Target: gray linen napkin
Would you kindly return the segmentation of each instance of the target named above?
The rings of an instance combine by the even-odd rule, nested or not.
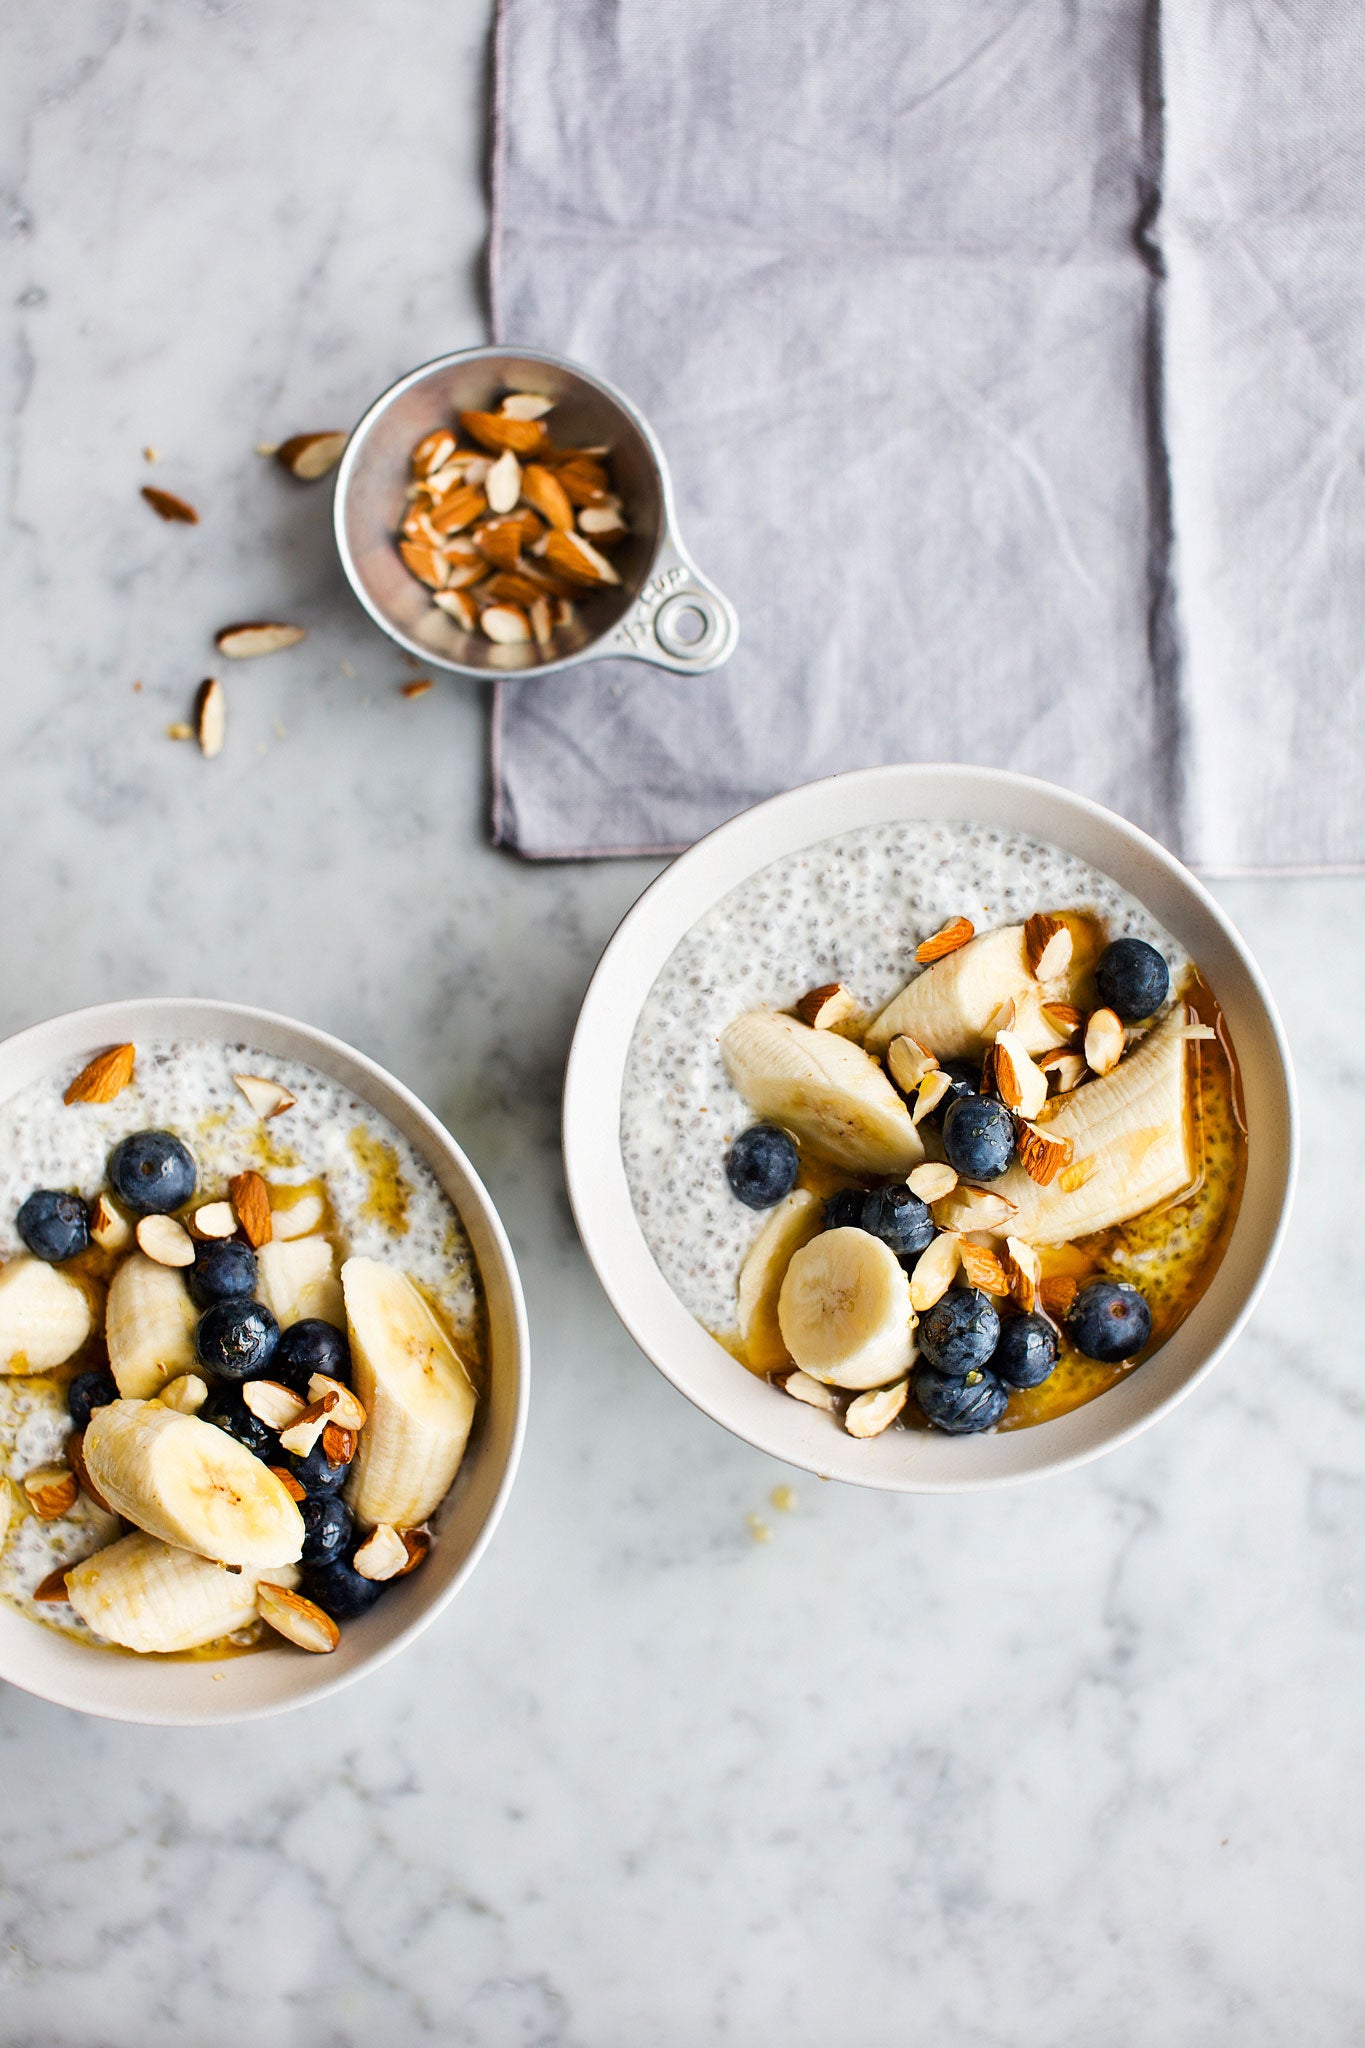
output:
[[[1364,159],[1352,106],[1365,66],[1346,0],[1260,24],[1258,9],[1184,0],[1163,30],[1153,0],[867,0],[853,7],[789,0],[502,0],[498,36],[492,267],[495,334],[579,358],[620,383],[652,418],[672,462],[685,540],[741,611],[742,643],[726,670],[690,681],[613,661],[542,682],[500,682],[493,711],[494,839],[537,857],[675,849],[761,796],[832,770],[900,759],[970,759],[1051,777],[1112,805],[1197,861],[1220,868],[1359,862],[1365,851],[1358,792],[1365,721],[1359,240]]]

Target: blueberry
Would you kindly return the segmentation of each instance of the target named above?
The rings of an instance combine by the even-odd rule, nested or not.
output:
[[[202,1241],[196,1245],[194,1265],[186,1276],[191,1299],[202,1312],[217,1302],[237,1297],[252,1297],[257,1283],[257,1262],[253,1251],[249,1246],[233,1240]]]
[[[70,1382],[67,1389],[67,1403],[72,1422],[77,1430],[83,1430],[88,1424],[94,1409],[111,1403],[119,1399],[119,1390],[111,1372],[106,1367],[82,1372]]]
[[[941,1375],[960,1376],[985,1366],[994,1353],[1000,1334],[1000,1318],[988,1298],[980,1292],[952,1288],[922,1316],[918,1331],[919,1349],[929,1366]]]
[[[321,1318],[304,1318],[283,1331],[271,1359],[271,1376],[303,1395],[307,1393],[312,1374],[323,1374],[349,1386],[351,1366],[349,1345],[345,1333]]]
[[[826,1201],[824,1211],[824,1228],[829,1229],[849,1227],[861,1227],[863,1205],[866,1198],[864,1190],[857,1188],[848,1188],[838,1192]]]
[[[1004,1172],[1014,1155],[1014,1130],[1012,1118],[1002,1103],[986,1097],[967,1095],[953,1102],[944,1115],[942,1129],[943,1148],[948,1162],[962,1178],[977,1182],[992,1180]]]
[[[1149,944],[1136,938],[1126,937],[1114,941],[1105,948],[1096,966],[1095,977],[1100,1000],[1126,1022],[1135,1022],[1153,1016],[1166,1001],[1169,991],[1169,971],[1163,955]]]
[[[1077,1295],[1067,1319],[1067,1333],[1076,1349],[1089,1358],[1108,1363],[1128,1360],[1144,1347],[1151,1334],[1151,1313],[1140,1291],[1128,1284],[1094,1280]]]
[[[385,1589],[385,1582],[369,1580],[357,1572],[340,1556],[326,1564],[310,1567],[303,1577],[307,1595],[336,1621],[343,1621],[364,1612],[376,1601]]]
[[[199,1412],[199,1419],[214,1425],[246,1447],[255,1455],[270,1462],[284,1462],[274,1432],[246,1406],[240,1389],[235,1386],[221,1386],[213,1389]]]
[[[991,1370],[1010,1387],[1027,1388],[1039,1385],[1048,1379],[1057,1364],[1058,1348],[1056,1333],[1052,1325],[1042,1316],[1030,1313],[1011,1317],[1003,1322],[998,1344],[991,1358]]]
[[[216,1375],[240,1381],[261,1375],[269,1365],[280,1334],[275,1318],[264,1305],[239,1296],[213,1303],[200,1320],[195,1335],[196,1355],[200,1364]]]
[[[333,1466],[328,1459],[321,1438],[306,1455],[283,1452],[271,1462],[278,1462],[305,1490],[310,1497],[334,1494],[343,1486],[349,1469],[348,1465]]]
[[[781,1201],[795,1186],[799,1165],[797,1148],[786,1132],[775,1126],[759,1124],[745,1131],[733,1142],[726,1160],[726,1172],[732,1191],[741,1202],[752,1209],[766,1209]]]
[[[195,1192],[197,1176],[194,1158],[178,1137],[161,1129],[132,1134],[116,1146],[108,1162],[108,1178],[116,1196],[130,1209],[139,1214],[169,1214],[189,1201]]]
[[[17,1212],[17,1228],[26,1248],[37,1258],[54,1263],[62,1262],[85,1250],[88,1243],[88,1218],[84,1202],[76,1195],[63,1191],[39,1190],[29,1195]]]
[[[923,1364],[913,1374],[912,1391],[923,1415],[935,1427],[952,1435],[972,1433],[991,1428],[999,1422],[1008,1404],[1008,1390],[991,1371],[979,1371],[960,1377],[946,1376]]]
[[[863,1200],[860,1221],[861,1228],[884,1242],[898,1256],[919,1253],[931,1242],[937,1231],[927,1205],[903,1183],[870,1193]]]
[[[951,1086],[934,1111],[929,1113],[928,1121],[941,1120],[956,1101],[980,1094],[980,1070],[968,1062],[957,1060],[941,1061],[940,1069],[948,1078]]]
[[[350,1541],[353,1527],[351,1515],[344,1503],[334,1495],[314,1494],[299,1504],[305,1530],[301,1561],[304,1565],[325,1565],[337,1558]]]

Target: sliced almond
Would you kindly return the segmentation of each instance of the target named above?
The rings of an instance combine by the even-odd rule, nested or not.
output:
[[[334,1470],[350,1463],[354,1457],[358,1442],[357,1434],[328,1421],[323,1430],[321,1439],[324,1455],[330,1468]]]
[[[141,1251],[156,1263],[167,1267],[190,1267],[195,1261],[194,1242],[182,1224],[172,1216],[160,1214],[142,1216],[136,1227],[136,1238]]]
[[[425,435],[413,448],[410,459],[411,474],[417,479],[429,479],[444,468],[456,453],[457,445],[455,435],[446,428],[437,428]]]
[[[496,514],[509,514],[516,505],[521,494],[522,470],[514,452],[508,447],[490,467],[484,485],[488,506]]]
[[[43,1522],[55,1521],[70,1511],[76,1501],[79,1486],[74,1472],[67,1465],[47,1465],[30,1472],[23,1478],[22,1485],[34,1515]]]
[[[335,1621],[311,1600],[289,1589],[262,1580],[257,1587],[257,1610],[271,1628],[301,1649],[322,1654],[334,1651],[340,1638],[340,1631]]]
[[[135,1046],[128,1043],[111,1047],[99,1054],[82,1069],[67,1087],[62,1100],[67,1105],[82,1103],[105,1103],[114,1099],[133,1079],[135,1060]]]
[[[349,1432],[358,1432],[364,1427],[366,1419],[365,1407],[351,1389],[341,1382],[325,1374],[314,1374],[309,1378],[309,1402],[316,1403],[334,1397],[328,1411],[329,1419],[338,1427]]]
[[[510,450],[519,456],[536,455],[548,445],[548,434],[540,420],[523,420],[510,415],[466,410],[460,414],[460,422],[467,433],[483,447],[495,453]]]
[[[1058,1140],[1028,1123],[1020,1121],[1016,1126],[1016,1149],[1021,1164],[1030,1179],[1040,1186],[1049,1186],[1070,1159],[1073,1145],[1069,1139]]]
[[[522,494],[526,501],[537,510],[553,529],[570,533],[574,526],[574,509],[569,497],[553,471],[537,464],[526,467],[522,479]]]
[[[957,1235],[950,1230],[940,1232],[920,1255],[910,1275],[910,1297],[912,1308],[920,1315],[933,1306],[949,1289],[957,1272],[959,1263],[959,1243]]]
[[[426,1531],[421,1529],[398,1531],[405,1548],[407,1560],[397,1576],[402,1577],[422,1564],[430,1552],[432,1539]]]
[[[248,1409],[271,1429],[280,1432],[288,1429],[302,1417],[308,1405],[293,1389],[269,1379],[253,1379],[245,1382],[242,1388],[243,1400]]]
[[[325,1206],[323,1196],[314,1190],[306,1190],[293,1201],[285,1202],[278,1200],[279,1190],[272,1189],[271,1223],[272,1227],[272,1241],[289,1241],[309,1235],[317,1230],[324,1220]]]
[[[1125,1048],[1125,1032],[1121,1021],[1113,1009],[1101,1008],[1092,1014],[1086,1026],[1084,1038],[1084,1053],[1087,1064],[1094,1073],[1102,1076],[1112,1071],[1120,1061]]]
[[[1072,933],[1063,920],[1050,914],[1040,912],[1032,915],[1025,921],[1024,940],[1030,971],[1037,980],[1044,982],[1053,980],[1065,973],[1071,962],[1073,947]]]
[[[272,1225],[268,1191],[261,1175],[252,1168],[232,1177],[229,1186],[229,1195],[241,1229],[254,1250],[271,1241]]]
[[[1064,1320],[1070,1310],[1079,1291],[1079,1281],[1070,1275],[1044,1276],[1039,1283],[1038,1296],[1040,1305],[1050,1316],[1059,1321]]]
[[[526,392],[508,393],[501,402],[500,411],[506,417],[526,421],[538,420],[552,410],[555,401],[540,395]]]
[[[83,1449],[84,1431],[77,1431],[68,1436],[63,1447],[67,1461],[76,1478],[81,1491],[99,1507],[107,1513],[113,1512],[109,1504],[98,1490],[90,1476]]]
[[[1083,1012],[1069,1003],[1048,1001],[1041,1005],[1041,1014],[1051,1028],[1055,1030],[1062,1039],[1067,1040],[1075,1036],[1080,1030],[1084,1022]]]
[[[1041,1276],[1040,1258],[1035,1248],[1019,1238],[1011,1236],[1006,1238],[1006,1254],[1005,1263],[1011,1297],[1019,1308],[1027,1314],[1035,1307]]]
[[[190,1227],[194,1235],[204,1240],[224,1240],[235,1236],[237,1228],[237,1219],[231,1203],[223,1199],[202,1205],[192,1213]]]
[[[867,1391],[857,1396],[850,1404],[844,1415],[844,1425],[850,1435],[860,1438],[869,1438],[880,1434],[894,1422],[904,1407],[908,1392],[908,1381],[902,1380],[889,1387]]]
[[[408,1568],[408,1551],[399,1532],[390,1525],[380,1523],[355,1551],[352,1558],[353,1567],[362,1576],[372,1581],[383,1582],[398,1576]]]
[[[483,489],[468,483],[459,486],[436,504],[428,516],[433,530],[443,538],[458,533],[481,519],[488,508],[488,501]]]
[[[217,678],[209,677],[200,686],[195,705],[195,732],[203,755],[207,758],[214,758],[221,753],[226,733],[226,694],[222,684]]]
[[[399,553],[411,573],[430,588],[438,590],[447,582],[448,566],[445,558],[433,545],[402,539],[399,543]]]
[[[299,1457],[307,1457],[322,1435],[332,1410],[336,1405],[336,1395],[329,1394],[318,1400],[312,1401],[280,1433],[281,1447]]]
[[[464,588],[448,588],[433,594],[433,603],[445,612],[467,631],[473,631],[478,622],[478,607]],[[471,581],[479,581],[486,573],[486,567],[481,563]]]
[[[927,1074],[937,1069],[939,1064],[936,1057],[911,1036],[901,1035],[892,1040],[886,1051],[886,1064],[893,1083],[907,1096],[914,1092]]]
[[[610,505],[584,507],[578,514],[578,529],[599,548],[608,548],[618,544],[627,537],[629,530],[620,512]]]
[[[133,1227],[131,1218],[120,1209],[107,1194],[100,1193],[91,1206],[89,1214],[89,1236],[104,1251],[113,1252],[126,1249],[133,1240]]]
[[[933,1206],[934,1219],[941,1228],[957,1230],[995,1232],[1001,1230],[1015,1213],[1015,1205],[1002,1195],[990,1189],[961,1181],[954,1191]]]
[[[931,1204],[942,1199],[952,1192],[958,1184],[959,1176],[952,1167],[942,1162],[927,1161],[912,1169],[908,1177],[908,1184],[912,1193],[925,1202]]]
[[[282,622],[259,621],[238,623],[222,628],[215,636],[215,644],[220,652],[232,659],[247,659],[258,658],[297,644],[306,637],[306,629]]]
[[[588,586],[619,585],[620,577],[608,559],[580,534],[552,530],[546,537],[544,553],[551,566],[572,580]]]
[[[141,487],[141,495],[162,520],[170,522],[196,524],[199,517],[194,507],[183,499],[161,488],[149,485]]]
[[[863,1013],[861,1006],[848,990],[838,983],[832,983],[810,991],[796,1003],[796,1013],[803,1022],[816,1029],[835,1030],[842,1026],[862,1019]]]
[[[296,1097],[278,1081],[268,1077],[245,1074],[233,1074],[233,1080],[255,1114],[263,1120],[279,1115],[295,1105]]]
[[[975,936],[975,926],[964,917],[956,917],[917,947],[915,957],[918,963],[926,965],[957,951]]]
[[[532,638],[529,620],[525,612],[518,606],[504,604],[491,606],[481,614],[480,625],[487,638],[499,644],[517,644],[529,642]]]
[[[951,1091],[952,1085],[949,1075],[941,1069],[935,1068],[924,1074],[918,1085],[912,1115],[912,1122],[917,1125],[936,1109]]]
[[[837,1409],[837,1400],[831,1389],[815,1378],[798,1369],[790,1373],[779,1382],[785,1392],[806,1405],[829,1411]]]
[[[993,1082],[996,1091],[1005,1105],[1024,1118],[1037,1117],[1046,1102],[1048,1093],[1048,1079],[1030,1056],[1021,1038],[1012,1031],[1003,1031],[995,1040]]]
[[[1071,1092],[1083,1080],[1086,1070],[1086,1063],[1082,1054],[1068,1049],[1059,1049],[1043,1055],[1037,1062],[1053,1090],[1059,1094]]]
[[[286,1467],[271,1464],[268,1468],[279,1481],[295,1502],[300,1502],[307,1497],[305,1488]]]
[[[65,1603],[68,1598],[66,1580],[68,1572],[74,1568],[71,1564],[62,1564],[46,1575],[32,1590],[30,1597],[34,1602],[42,1604]]]
[[[994,1296],[1007,1297],[1010,1292],[1010,1279],[1005,1265],[995,1251],[965,1238],[959,1243],[959,1257],[962,1272],[969,1286]]]
[[[196,1415],[208,1399],[208,1386],[204,1379],[195,1373],[184,1373],[167,1382],[156,1396],[163,1406],[171,1408],[174,1412],[190,1415]]]
[[[276,448],[275,459],[298,480],[313,481],[328,473],[339,461],[349,438],[348,434],[341,432],[315,432],[290,437]]]

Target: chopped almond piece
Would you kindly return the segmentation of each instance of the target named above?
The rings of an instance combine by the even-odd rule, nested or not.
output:
[[[448,429],[437,428],[422,438],[412,450],[410,461],[412,476],[419,479],[427,479],[444,467],[456,453],[456,438]]]
[[[1070,1140],[1056,1140],[1027,1122],[1021,1121],[1016,1124],[1016,1149],[1021,1163],[1030,1179],[1040,1186],[1049,1186],[1071,1157],[1072,1145]]]
[[[1065,1275],[1054,1275],[1041,1278],[1038,1289],[1039,1303],[1047,1314],[1057,1320],[1065,1319],[1079,1291],[1079,1282],[1073,1277]]]
[[[315,432],[290,437],[274,450],[275,458],[296,480],[313,481],[328,473],[339,461],[349,438],[345,432]]]
[[[34,1514],[41,1522],[55,1521],[69,1512],[76,1502],[78,1487],[76,1476],[67,1465],[51,1465],[39,1468],[26,1474],[21,1484]]]
[[[963,916],[954,919],[917,947],[915,957],[918,963],[926,965],[946,956],[966,945],[975,935],[975,926]]]
[[[195,524],[200,520],[195,508],[186,501],[169,492],[154,486],[142,486],[141,494],[158,516],[167,522]]]
[[[522,477],[522,495],[544,518],[552,528],[565,532],[572,531],[574,526],[574,512],[572,504],[563,486],[554,473],[544,466],[532,464],[526,468]]]
[[[471,484],[464,484],[459,486],[446,497],[434,505],[429,515],[430,524],[438,536],[445,537],[460,531],[480,519],[488,508],[488,500],[483,490]]]
[[[908,1035],[901,1035],[891,1041],[886,1054],[886,1064],[892,1080],[902,1093],[908,1095],[915,1091],[927,1074],[938,1068],[939,1063],[934,1055]]]
[[[181,1224],[172,1216],[160,1214],[142,1216],[136,1227],[136,1238],[141,1252],[156,1263],[171,1267],[189,1267],[195,1263],[194,1241]]]
[[[1010,1280],[1006,1267],[994,1251],[964,1238],[959,1243],[959,1257],[962,1270],[969,1286],[994,1296],[1007,1297],[1010,1293]]]
[[[1062,919],[1046,913],[1035,913],[1026,920],[1024,931],[1026,953],[1031,974],[1040,982],[1054,980],[1064,973],[1070,964],[1073,948],[1072,932]]]
[[[480,625],[487,638],[499,644],[518,644],[530,641],[532,637],[529,621],[524,611],[514,605],[504,604],[490,607],[481,614]]]
[[[240,623],[224,627],[215,636],[215,644],[219,651],[234,659],[257,658],[297,644],[306,637],[306,629],[281,622],[257,621]]]
[[[810,1027],[823,1030],[836,1030],[863,1017],[862,1007],[846,988],[837,982],[810,991],[799,1000],[795,1007],[798,1017]]]
[[[233,1177],[229,1185],[229,1195],[243,1233],[254,1250],[271,1241],[272,1229],[268,1191],[261,1175],[252,1168]]]
[[[444,557],[433,546],[402,539],[399,543],[399,553],[411,573],[433,590],[442,588],[448,579],[448,566]]]
[[[546,536],[544,547],[545,557],[552,567],[576,582],[590,586],[603,584],[618,585],[621,579],[612,564],[581,535],[553,530]]]
[[[82,1103],[105,1103],[114,1099],[132,1081],[135,1062],[135,1046],[130,1043],[112,1047],[99,1054],[84,1067],[66,1089],[62,1101],[67,1105]]]
[[[324,1654],[335,1650],[341,1635],[335,1621],[313,1602],[291,1590],[263,1580],[257,1586],[257,1604],[260,1615],[273,1629],[303,1650]]]
[[[1123,1024],[1113,1009],[1101,1008],[1092,1014],[1087,1024],[1084,1039],[1084,1050],[1086,1062],[1094,1073],[1102,1076],[1112,1071],[1121,1059],[1126,1044]]]
[[[540,420],[522,420],[511,416],[477,411],[461,412],[460,421],[466,432],[483,447],[495,453],[510,450],[518,456],[537,455],[548,443],[548,434]]]

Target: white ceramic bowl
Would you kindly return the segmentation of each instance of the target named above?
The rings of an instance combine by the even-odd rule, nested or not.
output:
[[[569,1192],[583,1244],[617,1313],[648,1358],[705,1413],[757,1447],[817,1474],[890,1490],[934,1493],[970,1490],[1060,1471],[1115,1447],[1163,1414],[1207,1374],[1241,1331],[1271,1267],[1287,1220],[1296,1168],[1296,1105],[1287,1044],[1270,994],[1238,934],[1200,884],[1151,838],[1103,808],[1051,785],[1004,771],[918,764],[845,774],[772,798],[716,830],[675,861],[633,907],[608,945],[585,997],[568,1064],[564,1102],[564,1149]],[[620,1096],[627,1052],[643,1000],[679,940],[730,890],[769,863],[850,829],[908,820],[970,821],[1034,836],[1079,856],[1136,896],[1200,964],[1224,1010],[1240,1062],[1249,1131],[1248,1174],[1240,1212],[1220,1268],[1195,1309],[1164,1347],[1118,1385],[1069,1415],[1025,1430],[956,1438],[936,1432],[891,1431],[873,1440],[852,1440],[831,1416],[791,1400],[745,1370],[689,1315],[656,1266],[632,1207],[619,1141]]]
[[[436,1541],[426,1562],[364,1615],[345,1624],[336,1652],[313,1656],[286,1645],[218,1660],[164,1660],[102,1650],[67,1638],[0,1603],[0,1678],[58,1704],[109,1718],[150,1724],[185,1725],[246,1721],[322,1698],[393,1656],[434,1620],[462,1588],[491,1537],[512,1485],[524,1432],[528,1385],[528,1337],[523,1296],[511,1249],[489,1196],[458,1145],[416,1097],[368,1058],[320,1030],[268,1012],[224,1002],[186,998],[147,998],[92,1007],[32,1027],[0,1044],[0,1102],[64,1063],[77,1064],[112,1043],[196,1037],[244,1043],[268,1053],[307,1063],[346,1086],[394,1125],[432,1170],[461,1216],[477,1259],[486,1297],[489,1328],[489,1376],[462,1468],[435,1520]]]

